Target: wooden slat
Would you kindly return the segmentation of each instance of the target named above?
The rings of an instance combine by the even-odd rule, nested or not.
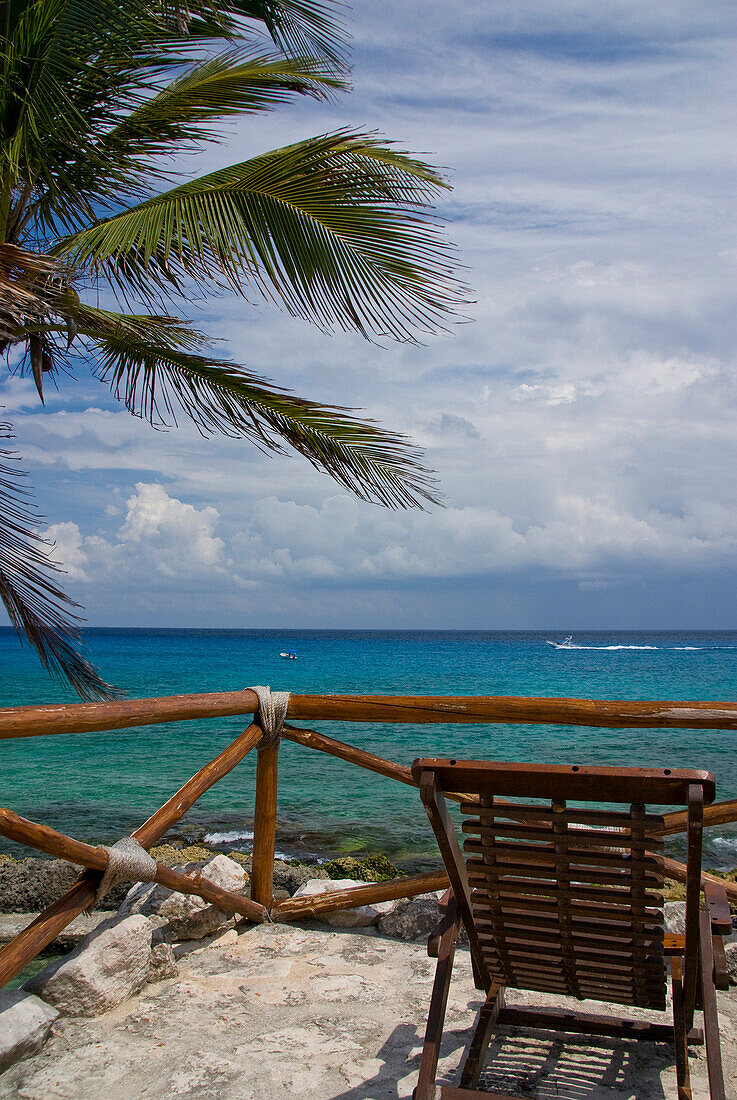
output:
[[[542,897],[557,898],[559,891],[554,883],[520,877],[516,878],[509,877],[499,886],[500,894],[510,903],[522,904],[524,895],[534,895]],[[614,906],[631,909],[630,890],[609,886],[583,885],[572,885],[569,892],[572,899],[576,901],[591,901],[610,902]],[[651,907],[662,908],[664,901],[662,894],[649,893],[646,897],[646,904]],[[483,890],[478,890],[477,903],[480,903],[483,896]],[[483,875],[478,874],[478,883],[484,883]]]
[[[576,846],[567,848],[567,861],[571,866],[571,874],[576,866],[620,868],[625,872],[629,873],[636,867],[660,872],[660,881],[662,881],[662,865],[657,856],[647,854],[639,863],[633,859],[629,853],[605,851],[600,852],[578,848],[577,842]],[[501,843],[497,840],[495,845],[498,861],[502,865],[518,866],[531,865],[556,867],[556,853],[553,847],[544,847],[538,844],[521,844]],[[483,853],[483,840],[467,839],[464,843],[464,852],[475,853]],[[576,842],[575,833],[570,840]]]
[[[572,930],[576,937],[598,942],[617,944],[633,942],[635,936],[629,923],[618,924],[610,921],[589,921],[581,919],[574,910],[571,917]],[[516,932],[525,932],[553,940],[559,935],[558,912],[551,912],[547,915],[528,914],[521,911],[502,910],[504,922],[507,933],[512,935]],[[663,943],[663,929],[655,925],[647,924],[643,930],[642,937],[645,943]],[[477,914],[477,923],[479,931],[491,936],[493,924]]]
[[[583,828],[574,831],[576,849],[627,849],[630,845],[629,834],[622,832],[615,832],[608,830],[592,830]],[[552,835],[551,831],[542,827],[528,826],[522,823],[504,823],[495,817],[494,830],[497,837],[530,842],[549,842]],[[462,832],[471,836],[480,835],[483,823],[478,819],[468,818],[462,821]],[[661,837],[653,832],[647,834],[646,842],[648,850],[661,848],[665,845]]]
[[[507,929],[506,940],[509,950],[513,955],[524,951],[550,958],[558,958],[562,952],[560,937],[559,933],[545,937],[540,933],[534,932],[526,933]],[[607,960],[635,959],[635,943],[624,944],[619,941],[604,943],[600,938],[597,945],[595,936],[584,939],[573,933],[571,939],[577,958],[587,958]],[[641,945],[647,957],[655,957],[663,954],[662,940],[641,941]],[[479,938],[482,948],[496,949],[493,935],[482,933],[479,928]]]
[[[629,830],[629,815],[625,811],[619,810],[612,811],[568,806],[565,819],[571,824],[584,826],[581,832],[586,835],[585,829],[623,829],[626,834]],[[495,818],[499,819],[500,826],[504,827],[507,820],[513,823],[521,816],[526,820],[539,823],[539,827],[552,823],[553,812],[550,806],[511,802],[495,798]],[[661,816],[649,814],[646,819],[649,831],[659,833],[665,818]],[[470,815],[478,815],[480,811],[478,801],[468,800],[460,803],[462,813]]]
[[[570,887],[560,887],[557,891],[558,896],[574,891],[579,884],[619,887],[626,889],[632,896],[632,884],[625,865],[620,871],[593,869],[578,866],[571,869],[570,876],[571,882]],[[499,888],[503,889],[507,881],[520,877],[536,884],[538,880],[558,881],[560,877],[554,867],[548,867],[501,861],[498,874],[495,878],[499,884]],[[472,858],[468,860],[469,881],[474,883],[488,881],[489,873],[480,860]],[[648,871],[643,875],[645,884],[650,888],[662,887],[663,876]]]
[[[529,895],[521,897],[506,893],[501,899],[503,913],[515,916],[520,913],[533,914],[553,920],[557,920],[557,910],[554,899]],[[629,923],[631,911],[626,902],[621,905],[607,901],[585,901],[578,898],[575,903],[575,918],[583,920],[593,918],[598,922],[599,918],[604,918],[605,922]],[[662,922],[662,913],[658,907],[646,910],[648,922],[656,925]]]
[[[673,1029],[672,1025],[562,1010],[554,1010],[538,1007],[508,1006],[499,1013],[498,1026],[524,1027],[568,1033],[573,1033],[618,1038],[628,1038],[656,1042],[673,1043]]]

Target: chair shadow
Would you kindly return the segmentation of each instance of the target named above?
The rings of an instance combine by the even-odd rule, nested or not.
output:
[[[639,1042],[633,1039],[611,1039],[593,1036],[543,1032],[526,1028],[502,1028],[490,1045],[478,1086],[480,1091],[517,1093],[521,1096],[535,1095],[536,1100],[590,1100],[615,1094],[623,1100],[637,1100],[645,1087],[651,1100],[666,1100],[660,1076],[663,1070],[674,1064],[674,1052],[668,1044]]]
[[[674,1063],[673,1051],[668,1044],[646,1043],[628,1039],[609,1039],[589,1036],[542,1032],[525,1028],[503,1028],[490,1044],[477,1090],[491,1093],[508,1092],[541,1100],[594,1100],[615,1094],[623,1100],[637,1100],[646,1084],[651,1100],[666,1100],[659,1074]],[[402,1024],[397,1026],[375,1056],[384,1063],[374,1076],[334,1096],[330,1100],[400,1100],[399,1082],[419,1072],[421,1034],[414,1025]],[[441,1060],[451,1056],[456,1065],[469,1042],[469,1031],[447,1029],[443,1037]],[[448,1075],[439,1072],[438,1083],[459,1085],[458,1069]]]

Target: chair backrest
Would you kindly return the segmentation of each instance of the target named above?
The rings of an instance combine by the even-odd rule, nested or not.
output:
[[[450,821],[438,812],[437,794],[465,792],[467,796],[462,805],[465,860],[451,854],[451,862],[461,859],[463,869],[455,868],[454,890],[465,890],[468,913],[474,927],[472,948],[490,978],[508,986],[649,1008],[665,1008],[665,971],[663,947],[663,867],[657,851],[662,848],[663,817],[647,812],[646,805],[688,805],[695,787],[709,803],[714,797],[714,781],[708,772],[573,766],[552,766],[422,759],[412,766],[437,836],[440,828],[446,843],[446,865],[452,842],[446,837]],[[601,804],[623,804],[622,808],[600,809]],[[696,902],[698,906],[699,843]],[[692,863],[698,853],[689,850]]]

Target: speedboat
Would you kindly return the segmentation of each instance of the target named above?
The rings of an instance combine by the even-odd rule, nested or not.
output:
[[[546,640],[546,644],[556,649],[569,649],[574,648],[572,644],[572,635],[567,635],[564,639],[557,641]]]
[[[284,651],[279,654],[280,657],[284,659],[296,660],[298,657],[297,653],[293,651]]]

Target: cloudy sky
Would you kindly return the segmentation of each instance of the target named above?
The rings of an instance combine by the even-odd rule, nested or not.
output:
[[[195,324],[222,338],[222,352],[307,396],[361,409],[420,443],[442,483],[445,510],[393,513],[358,501],[297,458],[267,458],[236,440],[202,439],[189,427],[158,434],[119,408],[97,382],[64,378],[42,411],[30,381],[13,377],[0,391],[74,597],[84,604],[91,625],[269,627],[565,628],[737,627],[737,347],[735,203],[735,7],[725,0],[596,0],[467,0],[458,6],[437,0],[354,0],[354,93],[330,105],[306,103],[234,127],[225,145],[205,151],[187,166],[198,172],[301,138],[347,125],[375,129],[449,170],[454,188],[441,209],[475,295],[468,322],[423,347],[369,344],[353,335],[326,336],[278,312],[227,298],[190,307]]]

